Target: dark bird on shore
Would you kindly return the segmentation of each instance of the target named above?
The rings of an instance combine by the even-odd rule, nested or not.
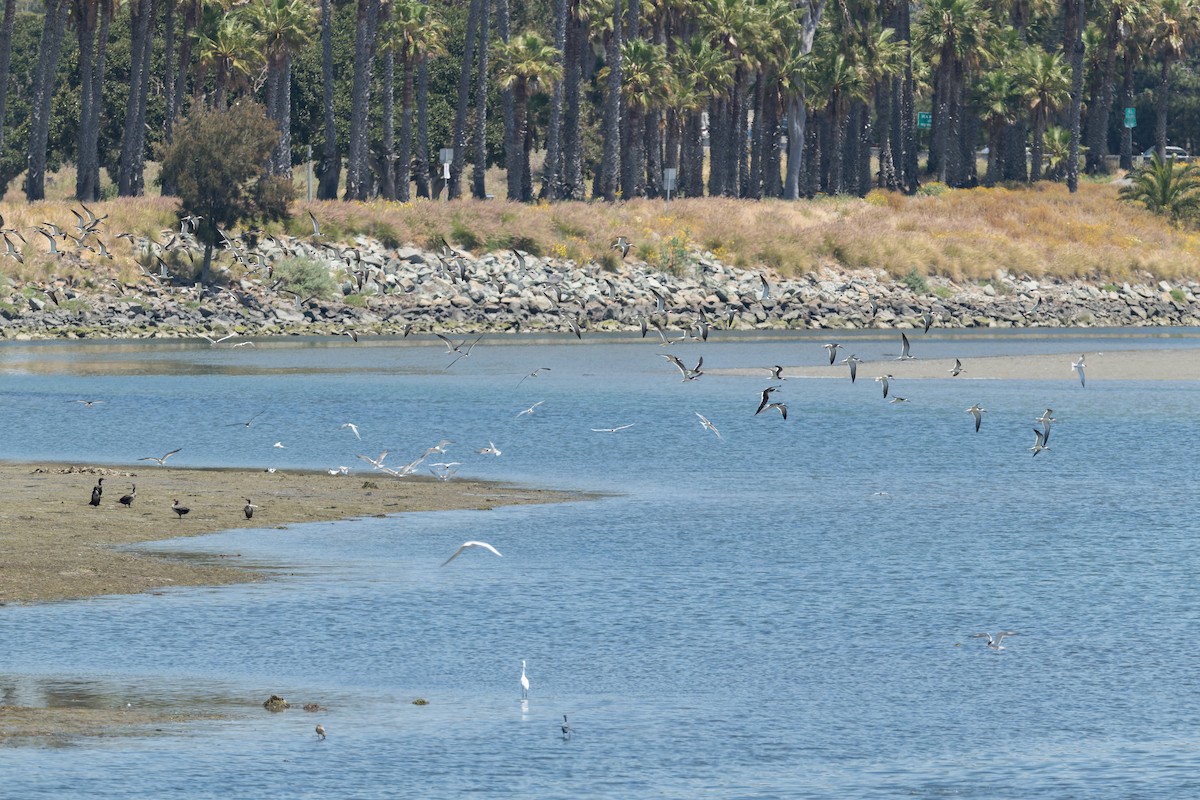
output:
[[[173,455],[179,452],[183,448],[178,448],[168,452],[160,458],[156,457],[144,457],[136,460],[154,461],[157,462],[160,466],[164,465],[166,460]]]
[[[246,504],[244,507],[244,512],[246,520],[252,519],[254,513],[254,509],[258,507],[254,504],[253,504],[250,498],[246,498]]]
[[[770,394],[782,388],[779,386],[770,386],[762,390],[760,403],[755,413],[755,415],[759,414],[763,409],[767,407],[770,401]]]
[[[136,495],[136,484],[131,486],[131,492],[119,498],[118,502],[125,507],[131,507],[133,501]]]
[[[172,510],[177,514],[180,519],[185,515],[189,513],[191,509],[188,507],[180,505],[178,500],[174,499],[172,506]]]
[[[98,478],[97,485],[93,488],[89,505],[96,507],[100,505],[103,488],[102,489],[103,478]]]

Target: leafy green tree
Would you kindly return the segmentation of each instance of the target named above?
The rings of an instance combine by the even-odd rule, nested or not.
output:
[[[1018,74],[1018,84],[1029,112],[1034,135],[1031,157],[1030,181],[1035,182],[1042,178],[1042,164],[1045,147],[1045,132],[1050,115],[1063,106],[1069,100],[1070,78],[1060,52],[1048,53],[1037,46],[1026,50],[1020,62]]]
[[[162,150],[162,174],[178,187],[181,215],[194,215],[200,218],[196,236],[205,246],[201,280],[208,283],[214,245],[221,240],[223,232],[244,221],[260,220],[266,221],[286,218],[293,192],[291,181],[269,174],[268,158],[280,139],[278,129],[258,104],[244,100],[227,109],[198,109],[175,127],[173,141]]]
[[[1166,215],[1172,222],[1177,224],[1200,208],[1200,166],[1193,164],[1178,164],[1175,159],[1162,159],[1156,153],[1145,167],[1132,174],[1130,183],[1119,190],[1120,199],[1140,203],[1154,213]]]

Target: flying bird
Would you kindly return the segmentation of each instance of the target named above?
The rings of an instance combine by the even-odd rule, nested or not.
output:
[[[856,381],[857,364],[862,363],[862,361],[853,354],[842,360],[842,362],[848,364],[852,383]]]
[[[694,412],[698,418],[702,427],[710,431],[719,439],[721,438],[721,434],[714,424],[710,422],[707,418],[698,412]]]
[[[626,257],[631,247],[631,243],[625,236],[621,235],[614,240],[609,249],[620,250],[622,259]]]
[[[526,379],[538,377],[541,372],[548,371],[552,369],[547,367],[537,368],[537,369],[521,378],[517,385],[519,387]]]
[[[565,713],[563,716],[563,721],[561,727],[562,735],[564,740],[569,739],[572,733],[572,729],[568,722],[567,716]]]
[[[1051,416],[1052,409],[1047,408],[1041,417],[1035,419],[1035,422],[1040,422],[1043,426],[1043,430],[1042,443],[1044,447],[1047,444],[1050,433],[1051,423],[1058,421]]]
[[[778,365],[767,368],[770,373],[771,379],[782,381],[787,379],[782,375],[783,367]]]
[[[83,399],[74,401],[75,402],[83,405],[86,407],[90,408],[95,405],[104,403],[106,401],[98,400],[81,400]]]
[[[160,458],[156,457],[145,457],[137,459],[138,460],[153,461],[157,463],[161,466],[165,465],[165,461],[173,455],[179,452],[183,448],[178,448],[168,452]]]
[[[502,558],[502,554],[491,545],[482,541],[466,541],[440,566],[445,566],[456,558],[465,551],[472,548],[482,548]]]
[[[952,377],[956,377],[966,370],[961,364],[961,360],[956,358],[955,361],[955,366],[949,371]]]
[[[468,345],[466,338],[456,344],[445,336],[439,333],[434,334],[446,344],[449,352],[458,354],[446,368],[447,370],[454,365],[460,359],[469,356],[475,345],[483,338],[483,333]]]
[[[613,433],[633,427],[636,423],[630,423],[628,424],[622,425],[610,428],[590,429],[594,432],[602,432]]]
[[[901,335],[902,339],[902,344],[901,353],[896,360],[910,360],[916,358],[910,354],[910,345],[906,335],[902,331]]]
[[[835,362],[837,350],[841,348],[841,345],[837,343],[828,343],[822,346],[829,351],[829,362],[832,366]]]
[[[788,408],[786,404],[781,402],[771,402],[765,407],[768,409],[775,409],[781,413],[783,420],[787,420]]]
[[[315,728],[315,733],[319,740],[326,740],[326,732],[322,724],[317,724]]]
[[[1048,449],[1048,447],[1045,443],[1042,430],[1033,429],[1036,437],[1034,445],[1029,448],[1032,452],[1034,457],[1043,450]]]
[[[490,440],[488,446],[477,450],[477,454],[493,455],[498,457],[501,455],[501,451]]]
[[[922,320],[924,327],[923,333],[928,333],[933,321],[933,315],[927,311],[922,313]]]
[[[755,413],[755,415],[759,414],[767,406],[770,401],[770,394],[782,388],[779,386],[770,386],[762,390],[760,403]]]
[[[874,381],[882,383],[883,398],[887,398],[889,391],[889,381],[894,377],[890,374],[876,377]]]
[[[975,430],[977,433],[980,429],[982,417],[982,413],[985,413],[987,410],[978,404],[974,404],[973,406],[965,410],[966,413],[970,413],[974,416],[975,422]]]
[[[671,354],[659,354],[673,363],[679,370],[683,376],[681,383],[694,380],[703,374],[701,369],[703,361],[703,356],[699,358],[695,368],[691,369],[687,368],[679,358]]]
[[[357,440],[361,440],[360,432],[356,424],[347,422],[341,425],[339,429],[350,429],[355,436]]]
[[[530,682],[526,673],[526,663],[524,659],[520,662],[522,666],[520,680],[520,685],[522,689],[522,699],[527,699],[530,686]]]
[[[1085,355],[1081,355],[1080,359],[1076,362],[1073,362],[1071,366],[1072,370],[1077,371],[1081,382],[1082,387],[1086,387],[1085,376]]]
[[[536,409],[546,401],[539,401],[534,404],[528,408],[520,412],[515,416],[519,417],[525,415],[533,415]]]

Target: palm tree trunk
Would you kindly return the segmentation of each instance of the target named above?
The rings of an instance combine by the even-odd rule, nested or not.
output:
[[[1122,108],[1132,108],[1133,96],[1133,75],[1134,57],[1127,45],[1123,53],[1123,79],[1121,92]],[[1120,168],[1127,171],[1133,169],[1132,146],[1132,128],[1122,126],[1120,150]]]
[[[29,137],[27,161],[28,167],[25,190],[27,200],[33,201],[45,199],[45,180],[49,127],[49,120],[56,81],[58,53],[65,30],[67,14],[67,0],[46,0],[42,34],[39,47],[39,55],[30,111]]]
[[[369,99],[376,24],[380,8],[380,0],[357,0],[356,31],[351,101],[350,136],[347,163],[347,175],[344,199],[366,201],[369,193]]]
[[[764,166],[764,196],[777,198],[783,196],[783,185],[781,177],[781,154],[779,130],[780,108],[780,96],[777,84],[768,90],[768,97],[764,110],[765,119],[764,124],[765,151]]]
[[[590,48],[585,47],[586,37],[586,23],[570,14],[564,56],[565,71],[562,84],[563,102],[562,163],[554,179],[557,183],[557,194],[560,199],[582,200],[586,196],[582,174],[582,155],[580,99],[580,85],[583,66],[582,59],[590,55]]]
[[[558,176],[560,172],[564,91],[564,80],[555,81],[551,94],[551,98],[545,160],[543,166],[540,196],[552,201],[559,199],[559,183]],[[566,54],[566,36],[569,0],[554,0],[554,45],[560,56],[559,63],[565,66]]]
[[[399,149],[397,160],[397,199],[403,202],[409,202],[411,194],[412,149],[414,64],[412,54],[406,51],[403,61],[402,92],[402,112]]]
[[[1158,84],[1155,90],[1156,116],[1155,139],[1155,146],[1160,159],[1164,159],[1167,145],[1167,134],[1168,100],[1170,84],[1170,72],[1173,61],[1170,57],[1164,56],[1161,64]]]
[[[628,138],[623,140],[623,157],[621,161],[621,190],[623,200],[642,196],[645,167],[644,135],[643,124],[645,116],[644,111],[632,104],[627,103],[625,108],[627,116],[625,131]]]
[[[1045,114],[1037,113],[1034,122],[1034,134],[1031,155],[1030,176],[1030,183],[1039,182],[1042,178],[1042,165],[1044,153]]]
[[[753,98],[754,112],[754,122],[751,132],[750,154],[748,178],[746,187],[745,196],[756,199],[761,199],[763,190],[764,155],[765,136],[763,136],[764,124],[765,85],[767,76],[760,70],[756,74]]]
[[[1089,107],[1089,134],[1085,165],[1086,174],[1107,174],[1108,135],[1110,118],[1113,102],[1113,84],[1117,51],[1119,42],[1120,21],[1117,12],[1113,11],[1110,17],[1106,41],[1107,46],[1102,74],[1100,78],[1099,101],[1094,107]]]
[[[129,184],[130,196],[140,196],[144,194],[144,169],[146,150],[145,136],[148,107],[149,77],[152,64],[152,50],[158,6],[158,0],[148,0],[148,16],[145,35],[141,38],[140,63],[138,70],[140,79],[137,94],[136,116],[133,129],[134,139],[130,152],[129,170],[130,174]]]
[[[98,177],[98,155],[95,150],[95,141],[91,139],[87,124],[90,119],[92,106],[96,99],[93,90],[95,78],[95,55],[99,8],[97,3],[76,0],[73,4],[78,48],[78,66],[80,82],[80,124],[76,168],[76,198],[82,201],[91,201],[96,190],[93,172]],[[89,152],[89,140],[94,146]]]
[[[514,101],[514,124],[511,140],[507,142],[508,179],[507,183],[508,199],[514,201],[524,200],[523,191],[525,161],[523,152],[525,148],[528,120],[527,111],[528,85],[526,79],[522,76],[516,80],[511,93]]]
[[[280,84],[278,91],[278,102],[277,117],[280,138],[277,149],[278,155],[277,174],[289,178],[292,174],[291,97],[292,57],[290,53],[285,52],[282,57]]]
[[[476,104],[473,137],[474,160],[472,178],[472,195],[477,199],[487,199],[485,180],[487,165],[486,138],[487,100],[491,77],[488,73],[489,22],[490,0],[482,0],[477,36],[478,40],[478,61],[476,93],[475,100]]]
[[[4,127],[6,120],[7,98],[10,75],[13,31],[15,22],[16,6],[15,0],[5,0],[5,5],[3,21],[0,25],[0,151],[5,143]]]
[[[135,149],[139,140],[136,129],[139,119],[139,107],[147,85],[145,65],[142,55],[145,50],[144,45],[151,35],[151,0],[132,0],[130,7],[131,16],[130,83],[119,164],[118,193],[122,196],[136,196],[138,181],[135,171],[138,159]]]
[[[428,130],[428,96],[429,74],[427,56],[421,54],[417,77],[417,139],[413,166],[417,197],[431,198],[431,185]]]
[[[621,122],[620,116],[621,83],[622,79],[621,60],[622,0],[614,0],[613,28],[609,43],[607,58],[609,67],[604,108],[602,135],[603,139],[601,165],[599,175],[599,190],[606,201],[615,202],[618,187]]]
[[[397,171],[396,162],[399,157],[396,151],[394,116],[394,99],[395,53],[393,48],[388,48],[383,57],[382,116],[382,143],[384,159],[384,172],[381,191],[382,197],[387,200],[397,200]],[[390,3],[386,12],[390,15]]]
[[[787,106],[787,128],[788,146],[787,173],[784,189],[785,199],[797,200],[806,193],[802,187],[803,167],[805,154],[807,115],[805,92],[801,88],[789,93],[786,98]]]
[[[643,118],[643,125],[644,141],[642,150],[645,156],[643,192],[645,197],[656,198],[663,195],[662,183],[663,157],[662,151],[664,123],[662,110],[653,110]]]
[[[460,198],[462,190],[462,172],[465,161],[465,154],[467,139],[467,118],[471,81],[471,68],[475,54],[475,44],[482,4],[488,0],[471,0],[468,12],[467,21],[460,72],[456,111],[453,132],[453,159],[451,165],[448,198],[452,200]]]
[[[334,86],[332,36],[332,0],[320,0],[320,15],[322,54],[323,110],[323,134],[324,138],[317,198],[325,200],[336,199],[341,176],[341,160],[337,141],[334,102]]]
[[[1070,143],[1066,175],[1067,184],[1070,192],[1075,193],[1078,188],[1081,110],[1084,78],[1084,51],[1083,34],[1085,13],[1083,0],[1064,0],[1068,20],[1070,21],[1070,59],[1072,74],[1069,117]]]
[[[524,198],[523,186],[530,178],[521,170],[524,165],[524,136],[519,141],[516,133],[517,121],[512,87],[501,90],[501,96],[505,150],[505,159],[506,173],[510,173],[513,167],[511,163],[515,155],[520,155],[520,164],[516,165],[520,180],[515,186],[511,174],[506,174],[508,186],[507,192],[509,199]],[[506,44],[510,41],[508,0],[497,0],[497,32],[502,42]],[[519,149],[515,148],[510,153],[509,142],[520,145]],[[512,194],[515,187],[517,194]]]

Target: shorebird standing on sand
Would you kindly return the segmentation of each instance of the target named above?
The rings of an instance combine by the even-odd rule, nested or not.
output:
[[[98,478],[97,484],[93,489],[91,493],[91,497],[88,504],[97,508],[100,504],[101,498],[103,491],[102,486],[103,478]]]
[[[255,509],[259,507],[251,502],[251,498],[246,498],[246,504],[243,508],[246,520],[252,519]]]
[[[179,519],[190,512],[191,508],[180,505],[178,500],[174,499],[172,506],[172,510],[177,514]]]
[[[132,484],[130,493],[119,498],[118,502],[125,507],[131,507],[133,501],[136,495],[136,484]]]

